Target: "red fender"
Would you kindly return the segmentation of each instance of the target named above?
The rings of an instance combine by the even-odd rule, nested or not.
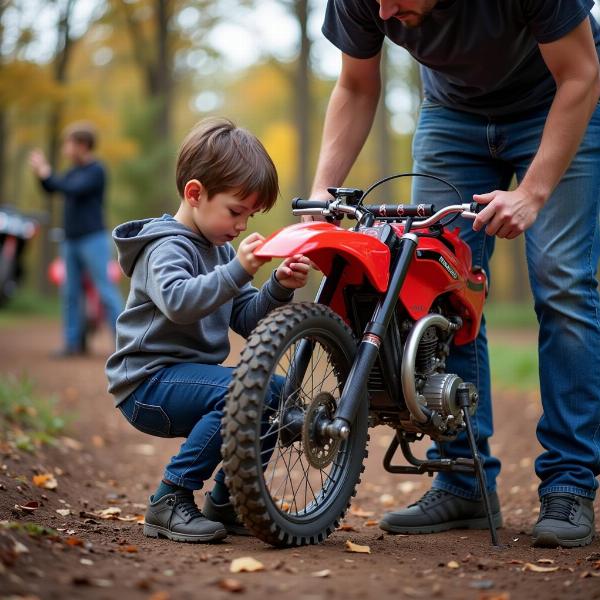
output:
[[[330,274],[333,258],[339,255],[343,256],[348,263],[344,278],[349,284],[360,284],[365,274],[377,291],[384,293],[387,289],[389,274],[390,252],[388,247],[373,236],[341,228],[326,222],[305,222],[286,227],[271,235],[253,254],[260,257],[286,257],[301,253],[311,259],[326,276]]]

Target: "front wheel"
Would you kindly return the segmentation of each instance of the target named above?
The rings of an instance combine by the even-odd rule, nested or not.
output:
[[[333,417],[356,353],[356,343],[350,330],[340,317],[326,306],[312,303],[298,303],[278,308],[261,321],[249,338],[233,377],[226,403],[223,421],[223,466],[234,507],[247,528],[265,542],[279,547],[320,543],[338,526],[360,481],[368,438],[368,404],[365,396],[346,440],[333,440],[325,434],[324,427]]]

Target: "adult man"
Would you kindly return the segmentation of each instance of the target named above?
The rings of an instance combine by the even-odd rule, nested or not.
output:
[[[80,303],[84,272],[88,273],[97,289],[105,309],[108,322],[114,334],[117,319],[122,309],[122,300],[117,289],[109,279],[107,270],[110,255],[109,244],[105,229],[103,215],[103,205],[106,177],[104,168],[94,155],[97,137],[95,129],[90,123],[77,122],[70,125],[63,134],[62,154],[71,164],[71,168],[62,175],[55,175],[41,150],[32,151],[30,158],[31,167],[46,191],[63,193],[64,199],[64,222],[65,238],[63,249],[66,271],[66,282],[63,288],[63,347],[54,355],[58,357],[68,357],[84,353],[82,344],[83,334],[82,330],[83,322]]]
[[[594,0],[380,0],[329,0],[323,28],[324,35],[342,51],[342,70],[329,102],[312,197],[327,197],[326,186],[341,185],[370,131],[380,91],[380,53],[384,36],[405,47],[421,64],[425,98],[413,144],[414,171],[443,177],[457,185],[464,197],[486,204],[473,224],[462,222],[462,235],[472,248],[473,260],[487,271],[495,236],[511,239],[525,231],[529,272],[540,329],[539,347],[541,390],[544,412],[536,432],[545,452],[536,460],[542,511],[533,532],[534,544],[571,547],[590,543],[594,534],[593,500],[600,470],[600,307],[595,276],[600,250],[598,215],[600,196],[600,77],[599,70],[600,28],[590,15]],[[434,481],[433,487],[414,506],[384,515],[380,527],[394,533],[435,532],[453,528],[485,526],[483,504],[473,476],[443,472]],[[484,324],[475,344],[453,349],[447,369],[477,384],[481,397],[474,430],[484,463],[496,524],[502,520],[495,488],[501,462],[490,455],[488,440],[492,433],[489,369]],[[452,203],[453,197],[419,177],[413,187],[414,202]],[[448,456],[470,456],[465,437],[444,446]],[[514,173],[519,187],[506,192]]]

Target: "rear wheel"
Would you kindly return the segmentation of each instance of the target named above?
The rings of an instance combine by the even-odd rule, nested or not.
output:
[[[279,546],[294,546],[321,542],[339,525],[360,480],[368,437],[368,403],[363,399],[347,440],[332,440],[324,431],[324,426],[333,417],[356,352],[356,343],[350,330],[339,316],[326,306],[312,303],[298,303],[276,309],[261,322],[249,338],[233,377],[226,404],[223,422],[223,464],[233,503],[239,516],[250,531],[265,542]]]

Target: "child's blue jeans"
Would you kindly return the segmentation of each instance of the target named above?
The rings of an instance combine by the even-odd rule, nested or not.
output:
[[[164,472],[165,479],[179,486],[193,490],[201,489],[221,461],[221,422],[227,389],[232,377],[233,368],[216,365],[184,363],[164,368],[151,376],[118,406],[129,422],[142,432],[161,437],[186,437],[178,454],[172,457]],[[276,409],[283,379],[273,378],[267,404]],[[224,474],[221,468],[214,479],[224,484]],[[276,442],[276,436],[269,436],[272,444]]]

